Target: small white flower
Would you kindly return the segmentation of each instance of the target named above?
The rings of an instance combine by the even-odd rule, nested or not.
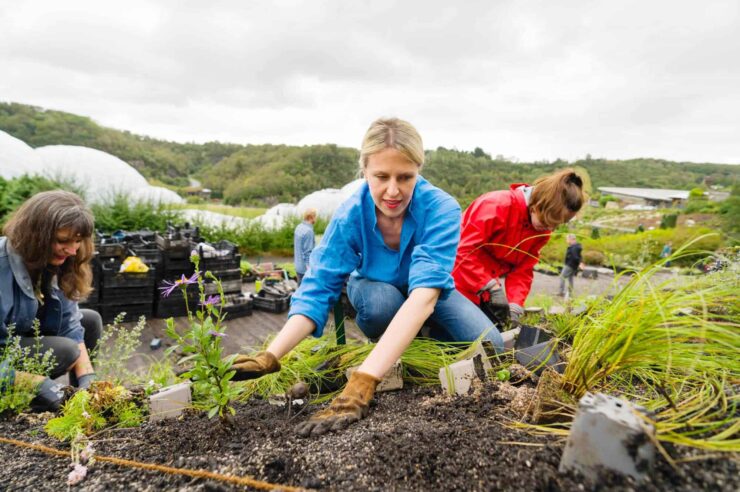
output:
[[[82,417],[86,419],[88,419],[92,416],[86,411],[83,411],[82,413]]]
[[[73,470],[69,473],[68,477],[67,484],[71,486],[79,483],[86,477],[87,471],[87,467],[80,464],[76,464]]]

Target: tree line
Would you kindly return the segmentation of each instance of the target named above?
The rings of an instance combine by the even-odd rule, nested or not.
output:
[[[56,144],[80,145],[98,149],[117,156],[134,167],[154,184],[163,184],[175,188],[188,186],[188,177],[196,177],[218,197],[230,204],[269,206],[279,202],[295,202],[310,192],[329,187],[340,187],[357,176],[358,150],[329,144],[305,146],[271,145],[244,145],[216,142],[200,144],[165,141],[100,126],[88,117],[15,103],[0,103],[0,129],[35,147]],[[538,177],[567,166],[575,166],[587,172],[594,187],[609,186],[689,189],[716,185],[728,188],[739,181],[740,166],[700,163],[678,162],[647,158],[612,160],[588,156],[573,162],[562,161],[522,163],[508,160],[500,156],[493,157],[479,148],[469,151],[440,147],[426,152],[427,162],[422,174],[435,184],[449,192],[465,206],[477,196],[490,190],[507,188],[510,183],[534,181]]]

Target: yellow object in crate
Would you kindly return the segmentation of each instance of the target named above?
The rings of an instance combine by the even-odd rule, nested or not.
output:
[[[128,256],[121,265],[119,272],[123,273],[125,272],[132,273],[145,273],[149,271],[149,267],[138,257],[134,256]]]

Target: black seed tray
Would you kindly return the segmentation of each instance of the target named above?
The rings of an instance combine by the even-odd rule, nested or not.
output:
[[[223,312],[228,313],[227,320],[252,315],[253,311],[253,303],[250,299],[250,301],[244,303],[236,304],[232,304],[224,306]]]
[[[126,248],[123,243],[108,243],[106,244],[97,244],[95,245],[99,258],[121,258],[125,252]]]
[[[114,262],[105,262],[102,266],[102,276],[101,283],[102,289],[114,287],[153,287],[155,283],[156,273],[156,268],[150,267],[149,271],[144,273],[134,272],[119,272],[120,267],[120,263]]]
[[[253,298],[254,309],[256,309],[273,313],[282,313],[288,310],[290,303],[290,294],[281,298],[271,298],[263,297],[258,295]]]
[[[99,311],[104,323],[110,323],[121,312],[126,312],[123,322],[137,321],[141,315],[151,318],[153,313],[153,306],[151,302],[145,304],[113,305],[109,305],[101,304]]]
[[[152,285],[148,287],[118,287],[114,288],[104,287],[101,292],[100,297],[100,302],[109,305],[123,305],[127,304],[152,303],[154,298],[154,290]]]

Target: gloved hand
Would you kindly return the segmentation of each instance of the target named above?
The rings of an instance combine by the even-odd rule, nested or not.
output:
[[[56,382],[46,377],[39,385],[36,390],[37,394],[35,398],[31,401],[31,410],[39,412],[49,411],[54,412],[59,411],[66,400],[68,399],[72,392],[68,390],[69,387]]]
[[[237,371],[232,380],[239,381],[258,378],[267,374],[279,371],[281,367],[279,361],[272,353],[266,351],[262,351],[252,356],[238,355],[230,369]]]
[[[510,312],[509,305],[505,290],[501,284],[499,279],[493,278],[482,288],[477,292],[480,299],[480,308],[486,315],[496,326],[500,330],[504,330],[510,325]],[[488,293],[488,299],[486,299],[485,293]]]
[[[519,305],[514,303],[510,303],[509,305],[510,319],[511,327],[514,328],[521,326],[520,318],[524,313],[524,308]]]
[[[96,376],[94,372],[90,373],[77,377],[77,388],[81,390],[85,390],[89,388],[91,384],[96,378]]]
[[[341,430],[353,423],[367,416],[369,404],[373,397],[376,388],[381,380],[369,374],[355,371],[351,376],[342,393],[334,399],[328,408],[316,413],[307,421],[300,424],[296,429],[296,433],[302,437],[322,435],[329,431]]]

